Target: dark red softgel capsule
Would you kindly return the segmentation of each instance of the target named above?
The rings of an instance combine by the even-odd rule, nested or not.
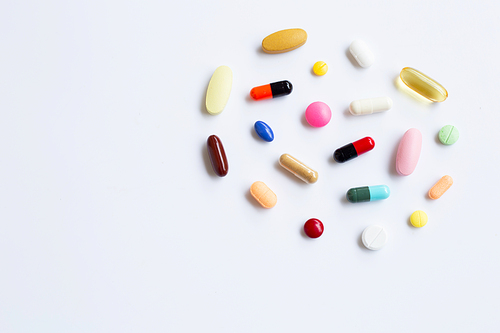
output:
[[[324,228],[323,224],[320,220],[315,218],[310,218],[304,225],[304,231],[307,236],[311,238],[317,238],[321,236],[324,230]]]
[[[229,170],[228,163],[224,148],[221,141],[219,137],[215,135],[210,135],[207,140],[207,148],[213,170],[220,177],[226,176]]]

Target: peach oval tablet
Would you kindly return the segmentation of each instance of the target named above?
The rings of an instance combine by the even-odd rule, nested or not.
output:
[[[260,181],[256,181],[251,185],[250,190],[251,195],[265,208],[271,208],[275,206],[277,202],[277,197],[275,193],[264,183]]]
[[[225,107],[229,98],[231,91],[233,74],[231,69],[227,66],[219,66],[214,72],[209,83],[206,95],[206,108],[208,112],[213,115],[216,115],[221,113]]]
[[[401,175],[406,176],[410,175],[415,169],[417,165],[419,158],[421,150],[422,142],[422,134],[418,129],[412,128],[407,131],[404,135],[399,144],[397,152],[396,163],[396,168],[397,172]]]
[[[440,198],[453,184],[453,180],[451,176],[447,175],[445,175],[430,189],[428,193],[429,197],[430,198],[434,200]]]
[[[262,48],[264,52],[273,54],[278,53],[282,53],[290,51],[296,49],[305,44],[307,37],[307,33],[303,29],[297,28],[295,29],[288,29],[279,31],[272,34],[264,38],[262,42]]]

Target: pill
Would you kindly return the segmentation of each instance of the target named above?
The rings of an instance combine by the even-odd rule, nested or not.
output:
[[[379,185],[375,186],[368,186],[353,188],[349,189],[346,194],[347,201],[354,203],[372,201],[387,199],[390,195],[390,190],[388,186],[384,185]]]
[[[360,40],[356,40],[351,43],[349,49],[350,53],[361,67],[366,68],[372,66],[375,60],[374,56],[368,46],[364,41]]]
[[[451,125],[447,125],[443,127],[442,127],[439,133],[439,139],[442,144],[447,145],[451,145],[457,142],[459,138],[459,132],[457,128]]]
[[[336,150],[333,155],[334,160],[339,163],[343,163],[354,158],[371,150],[374,148],[375,144],[374,140],[370,137],[366,137],[361,139],[354,142],[348,144]]]
[[[325,75],[328,71],[328,66],[325,62],[321,61],[317,61],[313,66],[313,71],[316,75],[321,76]]]
[[[250,92],[251,97],[255,100],[262,100],[289,95],[292,92],[293,88],[292,84],[288,81],[284,80],[285,81],[281,81],[268,84],[252,88]]]
[[[315,183],[318,179],[318,172],[317,172],[304,164],[295,158],[288,154],[284,154],[280,156],[279,163],[281,166],[290,172],[303,181],[310,184]]]
[[[322,102],[315,102],[310,104],[307,108],[305,112],[305,116],[307,121],[311,126],[316,127],[322,127],[328,124],[331,119],[332,115],[331,110],[328,105]]]
[[[272,142],[274,139],[274,134],[270,126],[269,125],[262,121],[258,121],[254,123],[254,128],[258,136],[263,140],[268,142]]]
[[[219,137],[215,135],[210,135],[207,140],[207,148],[212,167],[215,173],[220,177],[226,176],[229,170],[228,163],[224,148],[221,141]]]
[[[399,144],[397,152],[396,161],[396,170],[400,175],[407,176],[414,172],[418,162],[421,150],[422,142],[422,134],[418,129],[412,128],[407,131],[404,135]]]
[[[275,206],[277,202],[277,197],[275,193],[264,183],[260,181],[256,181],[251,185],[250,190],[251,195],[265,208],[271,208]]]
[[[307,40],[307,33],[302,29],[296,28],[294,29],[288,29],[279,31],[272,34],[264,38],[262,42],[262,48],[264,52],[274,54],[287,52],[296,49],[305,44]]]
[[[232,84],[232,78],[233,76],[232,71],[229,67],[225,66],[220,66],[214,72],[209,83],[206,95],[206,108],[208,112],[213,115],[216,115],[221,113],[225,107],[229,98],[231,90]]]
[[[367,248],[371,250],[378,250],[382,248],[386,244],[388,237],[386,232],[384,228],[377,225],[373,225],[368,227],[363,231],[362,235],[362,239],[363,245]]]
[[[434,200],[440,198],[453,184],[453,180],[451,176],[447,175],[445,175],[430,189],[428,193],[429,197],[430,198]]]
[[[392,99],[388,97],[380,97],[376,98],[370,98],[352,101],[349,107],[349,110],[352,115],[366,115],[386,111],[391,109],[393,105]]]
[[[307,220],[304,225],[304,231],[307,236],[311,238],[317,238],[321,236],[324,230],[324,226],[322,222],[318,219],[314,218],[310,218],[312,219]]]
[[[400,77],[403,83],[411,89],[420,95],[428,99],[433,102],[442,102],[447,99],[448,93],[446,89],[440,84],[431,78],[417,70],[409,67],[404,67],[400,73]]]
[[[428,221],[428,217],[426,213],[424,211],[418,210],[414,212],[413,212],[410,217],[410,222],[414,227],[418,228],[422,227],[426,225]]]

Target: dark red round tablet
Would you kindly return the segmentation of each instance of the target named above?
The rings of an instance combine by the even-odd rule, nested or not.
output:
[[[311,238],[317,238],[321,236],[324,230],[324,228],[323,224],[320,220],[315,218],[310,218],[304,225],[304,231],[307,236]]]

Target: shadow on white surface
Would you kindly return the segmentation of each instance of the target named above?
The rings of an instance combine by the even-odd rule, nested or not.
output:
[[[363,250],[361,251],[368,252],[374,252],[374,251],[367,249],[364,245],[362,241],[362,232],[358,238],[358,242],[357,242],[359,247]]]
[[[348,201],[345,194],[343,193],[341,197],[340,201],[342,205],[348,205],[346,206],[352,205],[352,203]]]
[[[210,114],[209,114],[207,110],[206,109],[206,95],[211,77],[206,81],[206,83],[203,95],[202,93],[201,95],[200,108],[200,112],[201,112],[203,116],[208,118],[214,116]]]
[[[304,225],[301,224],[300,227],[300,233],[303,238],[309,241],[313,241],[317,239],[311,238],[308,236],[306,234],[304,230]]]
[[[301,113],[301,122],[304,127],[311,129],[314,127],[310,125],[307,120],[305,116],[305,112],[303,113]]]
[[[391,156],[389,168],[389,172],[391,176],[400,176],[396,170],[396,161],[397,153],[400,141],[398,140],[396,143]]]
[[[345,52],[346,56],[354,67],[358,70],[362,70],[363,68],[359,65],[350,52],[348,47]]]

